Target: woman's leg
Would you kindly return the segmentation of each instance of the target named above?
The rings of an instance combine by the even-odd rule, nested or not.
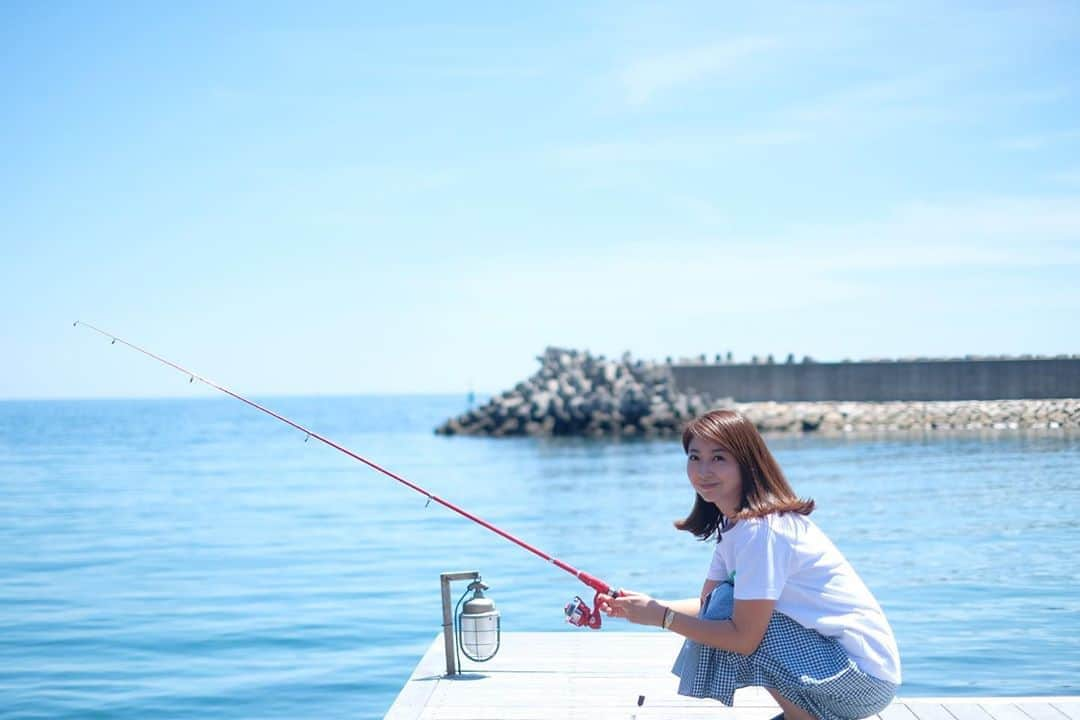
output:
[[[784,720],[817,720],[813,715],[780,695],[777,691],[771,688],[765,688],[776,701],[783,711],[784,716]]]

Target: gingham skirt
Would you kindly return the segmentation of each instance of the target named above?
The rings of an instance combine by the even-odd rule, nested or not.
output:
[[[704,646],[688,639],[677,657],[672,672],[680,677],[679,694],[713,698],[731,706],[735,689],[748,686],[772,688],[784,697],[821,720],[858,720],[878,713],[890,703],[897,689],[895,684],[869,675],[860,670],[837,641],[805,627],[783,614],[774,612],[760,646],[749,656]],[[716,620],[730,618],[733,611],[733,585],[724,582],[714,590],[700,616]]]

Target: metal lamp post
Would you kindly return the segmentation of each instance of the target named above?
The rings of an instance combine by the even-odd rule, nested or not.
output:
[[[498,651],[501,637],[500,626],[500,616],[494,602],[483,594],[489,588],[482,583],[479,573],[475,571],[442,573],[440,577],[443,615],[443,628],[447,675],[460,673],[458,651],[474,662],[484,662],[491,659]],[[471,580],[465,592],[458,601],[452,615],[450,604],[450,585],[452,581]],[[471,591],[472,597],[465,600]]]

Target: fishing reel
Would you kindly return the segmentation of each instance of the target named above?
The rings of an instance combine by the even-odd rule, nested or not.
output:
[[[578,595],[566,605],[564,609],[567,623],[578,627],[587,627],[591,629],[601,629],[602,613],[600,609],[600,594],[599,590],[594,597],[594,602],[592,608]],[[612,592],[613,596],[617,596],[618,592]]]

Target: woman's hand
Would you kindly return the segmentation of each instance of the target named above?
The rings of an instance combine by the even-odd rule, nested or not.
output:
[[[667,608],[648,595],[632,591],[619,590],[617,597],[601,594],[599,608],[610,617],[624,618],[632,623],[646,625],[661,626]]]

